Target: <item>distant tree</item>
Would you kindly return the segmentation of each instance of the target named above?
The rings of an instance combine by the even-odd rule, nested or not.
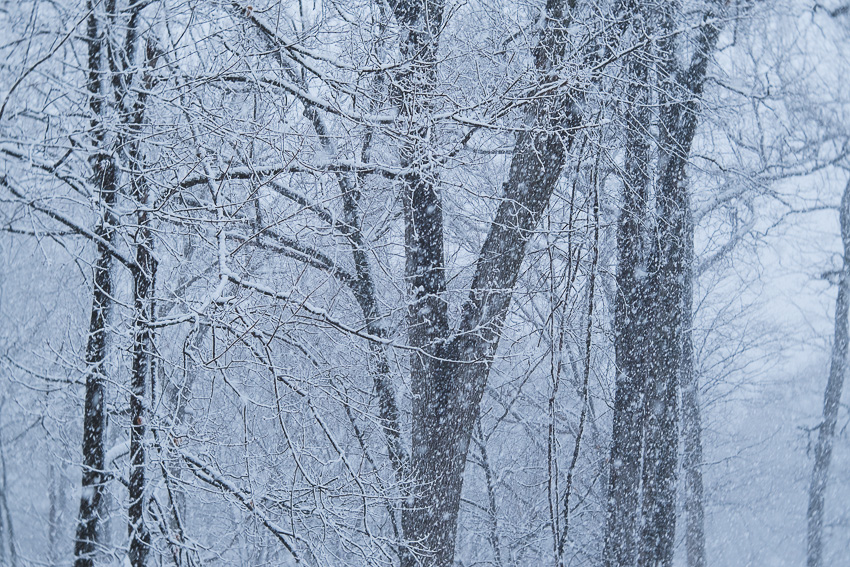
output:
[[[817,429],[818,433],[815,447],[814,462],[809,492],[807,516],[807,566],[818,567],[823,564],[823,537],[825,498],[833,449],[838,413],[847,366],[848,342],[848,313],[850,309],[850,181],[844,189],[839,208],[839,217],[843,250],[841,266],[838,279],[838,292],[835,305],[834,326],[834,334],[828,379],[824,394],[823,409],[823,417]]]

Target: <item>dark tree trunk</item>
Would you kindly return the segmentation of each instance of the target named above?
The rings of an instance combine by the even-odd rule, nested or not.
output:
[[[818,429],[818,436],[815,448],[815,460],[812,473],[807,514],[807,567],[820,567],[823,563],[823,533],[825,498],[839,407],[844,379],[847,369],[848,337],[848,311],[850,307],[850,182],[847,183],[840,205],[840,224],[843,247],[843,261],[835,310],[834,335],[829,375],[824,395],[823,410],[823,419]]]
[[[130,77],[128,73],[132,61],[136,43],[136,28],[140,9],[136,2],[131,0],[130,14],[125,41],[120,54],[106,53],[103,48],[106,41],[93,3],[89,1],[86,6],[90,11],[87,23],[88,63],[88,87],[92,145],[95,150],[90,159],[93,175],[93,182],[101,210],[95,233],[100,238],[94,272],[93,298],[86,350],[86,388],[83,427],[83,460],[82,491],[75,540],[75,567],[93,567],[99,544],[99,512],[107,477],[104,467],[105,447],[105,363],[107,348],[107,323],[113,302],[112,277],[113,261],[110,249],[116,233],[117,219],[112,209],[115,204],[120,178],[120,171],[113,152],[107,148],[104,111],[104,87],[102,79],[107,69],[103,61],[108,60],[117,108],[124,108],[123,101],[129,91]],[[107,7],[109,14],[116,14],[114,3],[110,2]]]
[[[423,562],[427,565],[451,565],[453,560],[457,512],[454,489],[456,480],[446,463],[453,460],[453,441],[433,427],[453,419],[447,407],[451,402],[450,378],[443,367],[439,342],[449,336],[443,237],[443,208],[435,164],[428,164],[427,156],[434,132],[417,118],[429,115],[436,86],[436,59],[443,7],[442,0],[403,0],[392,4],[396,19],[406,34],[401,50],[407,64],[397,78],[397,102],[408,126],[400,157],[401,165],[411,170],[401,182],[405,224],[405,274],[410,295],[407,315],[409,344],[420,351],[411,356],[412,424],[411,471],[415,480],[413,506],[402,511],[402,526],[405,539],[422,547],[426,552]],[[415,563],[415,556],[407,551],[401,560],[406,567]]]
[[[462,309],[460,326],[451,339],[444,293],[446,288],[443,242],[442,201],[432,165],[424,157],[430,131],[420,126],[411,129],[402,152],[402,166],[414,169],[403,180],[406,235],[406,275],[412,295],[408,309],[409,343],[420,351],[411,358],[413,412],[411,470],[417,483],[413,506],[403,511],[404,538],[426,549],[422,564],[446,567],[453,563],[462,481],[470,439],[478,416],[479,406],[528,239],[539,222],[561,172],[573,137],[570,129],[578,125],[579,113],[576,101],[562,94],[536,103],[530,110],[535,126],[519,134],[502,200],[476,264],[470,296]],[[442,20],[442,2],[427,0],[392,3],[397,20],[408,31],[401,51],[410,57],[407,68],[397,81],[399,102],[403,116],[427,114],[436,77],[437,32]],[[564,58],[569,12],[575,2],[548,1],[547,18],[534,58],[541,75],[541,87],[554,78],[547,75]],[[410,553],[403,558],[403,566],[414,565],[417,559]]]
[[[59,561],[60,553],[59,549],[60,529],[60,524],[63,513],[64,503],[64,493],[61,489],[62,481],[63,480],[55,464],[51,463],[49,469],[49,482],[48,493],[49,499],[48,522],[48,549],[47,558],[49,563],[53,565]]]
[[[608,567],[634,566],[638,556],[637,537],[640,512],[641,457],[643,438],[643,403],[649,335],[647,246],[649,225],[647,210],[650,181],[650,154],[648,126],[651,122],[649,80],[649,48],[637,49],[628,59],[627,72],[629,79],[625,108],[625,173],[623,181],[623,199],[617,230],[618,261],[614,329],[615,360],[617,371],[608,492],[607,530],[605,535],[604,564]],[[647,33],[645,17],[630,24],[630,16],[641,13],[635,2],[625,1],[618,12],[619,28],[624,34],[631,33],[631,41],[636,41]]]
[[[691,341],[692,303],[693,224],[686,181],[686,167],[698,120],[698,108],[706,73],[719,33],[714,5],[707,11],[697,33],[695,54],[688,69],[680,69],[676,59],[676,27],[681,9],[676,1],[645,12],[633,2],[622,2],[620,16],[623,23],[631,14],[639,17],[632,28],[641,33],[636,38],[649,37],[648,30],[657,27],[661,33],[655,49],[637,49],[627,67],[630,84],[626,110],[626,162],[623,207],[618,227],[618,292],[615,316],[615,347],[618,372],[611,457],[608,522],[605,544],[605,566],[671,566],[676,524],[675,503],[679,437],[678,398],[681,383],[687,390],[683,395],[687,423],[686,460],[689,565],[704,566],[700,430],[697,392],[693,372],[693,349]],[[653,53],[658,59],[657,69],[659,88],[659,155],[655,194],[656,217],[651,224],[645,208],[651,180],[647,125],[652,123],[652,115],[643,108],[648,99],[650,77],[645,63]]]
[[[144,519],[145,491],[145,466],[146,404],[148,385],[150,380],[153,339],[149,323],[152,319],[153,309],[152,293],[154,286],[155,263],[151,249],[152,245],[147,212],[142,210],[137,216],[139,229],[136,257],[136,268],[133,275],[134,285],[133,360],[131,381],[130,414],[131,419],[130,436],[130,460],[128,534],[130,541],[129,557],[132,567],[144,567],[150,541],[150,537]]]
[[[6,472],[6,463],[5,450],[2,441],[2,437],[0,437],[0,561],[7,562],[10,567],[17,567],[18,563],[17,546],[12,517],[10,512],[7,494],[8,482]]]
[[[102,244],[98,249],[98,258],[95,265],[93,298],[86,353],[86,388],[83,431],[83,460],[82,493],[75,542],[75,567],[92,567],[97,545],[98,523],[98,511],[106,479],[104,472],[105,386],[106,330],[107,320],[112,307],[112,256]],[[104,208],[101,219],[94,232],[106,242],[111,243],[115,232],[113,215],[109,208],[114,204],[117,169],[112,159],[105,156],[97,156],[96,172],[102,204]]]
[[[153,296],[155,288],[156,261],[153,255],[153,242],[148,209],[150,200],[149,189],[142,170],[141,149],[141,132],[148,94],[154,85],[153,71],[158,57],[155,45],[149,41],[146,52],[146,62],[141,91],[129,120],[129,132],[133,137],[130,142],[129,161],[131,172],[131,194],[137,205],[136,220],[137,224],[135,265],[133,269],[133,292],[134,304],[133,327],[133,360],[130,390],[130,459],[128,533],[130,542],[129,557],[132,567],[144,567],[150,543],[150,535],[144,519],[146,454],[145,447],[148,390],[152,381],[153,331],[149,324],[154,318],[155,309]]]
[[[680,8],[674,2],[662,8],[659,76],[662,86],[660,112],[660,170],[656,200],[658,215],[654,256],[650,271],[654,293],[651,337],[653,344],[645,402],[646,413],[640,565],[669,567],[672,563],[676,521],[675,502],[679,438],[678,423],[678,392],[682,375],[692,381],[693,365],[692,354],[686,351],[691,323],[693,242],[693,226],[686,177],[686,168],[698,123],[699,107],[709,62],[714,52],[720,30],[717,20],[717,6],[712,5],[703,16],[703,22],[697,32],[695,53],[688,69],[681,69],[675,57],[675,28]],[[691,501],[691,509],[698,507],[697,515],[702,516],[702,504]],[[698,548],[698,542],[690,542],[689,549]],[[703,528],[694,525],[694,532]]]
[[[112,257],[106,245],[99,244],[93,278],[93,297],[85,357],[86,367],[86,381],[83,432],[83,460],[82,491],[75,540],[75,567],[93,567],[98,542],[98,512],[106,480],[104,467],[105,391],[105,363],[107,347],[106,325],[112,306]],[[90,159],[93,172],[93,179],[101,209],[95,233],[107,245],[111,245],[114,239],[116,220],[112,210],[116,197],[119,172],[114,159],[105,149],[105,133],[102,122],[103,98],[101,77],[103,57],[102,49],[104,40],[93,5],[90,1],[87,7],[91,12],[87,23],[89,108],[91,115],[92,138],[95,152]]]
[[[641,542],[639,565],[668,567],[672,564],[676,517],[675,509],[676,473],[678,458],[678,399],[679,375],[682,363],[685,261],[684,238],[690,227],[690,214],[687,190],[681,181],[684,170],[684,161],[677,175],[670,177],[664,172],[657,193],[659,213],[655,257],[650,264],[650,286],[653,291],[651,324],[648,336],[652,346],[648,349],[647,380],[644,392],[644,438]]]

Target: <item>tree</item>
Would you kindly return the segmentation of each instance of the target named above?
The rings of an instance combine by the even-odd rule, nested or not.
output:
[[[705,566],[699,366],[703,333],[721,344],[727,337],[703,321],[700,274],[714,270],[753,224],[714,219],[743,205],[754,219],[760,211],[743,192],[771,175],[727,160],[734,135],[706,119],[710,93],[741,60],[737,39],[717,49],[721,26],[741,15],[725,3],[543,0],[529,3],[425,0],[275,3],[114,2],[81,4],[32,1],[0,10],[0,27],[13,37],[0,47],[0,133],[1,250],[25,250],[15,269],[66,288],[16,305],[0,304],[4,322],[55,301],[54,309],[28,313],[32,326],[2,325],[1,377],[16,405],[4,414],[3,447],[34,446],[32,470],[50,470],[51,494],[33,497],[21,459],[11,459],[4,528],[15,520],[19,556],[67,563],[65,527],[81,529],[75,559],[83,566],[111,556],[134,565],[281,564],[449,567],[454,564],[669,565],[673,561],[679,460],[683,470],[688,565]],[[82,466],[81,522],[61,524],[62,469]],[[47,518],[44,554],[32,549]],[[713,146],[704,140],[726,134],[730,143]],[[723,343],[741,367],[747,357]],[[67,441],[86,434],[83,452]],[[89,333],[73,325],[85,315]],[[734,302],[738,289],[717,300]]]
[[[711,4],[703,14],[694,40],[695,53],[688,65],[680,68],[676,47],[677,25],[683,19],[677,2],[642,12],[648,29],[637,34],[658,34],[659,154],[654,192],[649,189],[652,177],[648,143],[650,115],[646,108],[650,100],[648,62],[652,50],[636,51],[628,69],[630,84],[626,113],[626,160],[623,207],[618,226],[618,304],[615,337],[618,367],[611,463],[606,559],[607,565],[671,565],[676,521],[675,503],[679,440],[678,417],[678,394],[684,380],[688,427],[686,443],[689,504],[688,558],[691,565],[705,564],[700,509],[699,446],[698,404],[693,377],[693,351],[690,338],[692,315],[693,226],[686,180],[686,168],[698,123],[699,105],[709,64],[721,30],[718,21],[722,6]],[[647,217],[644,207],[653,192],[657,217]],[[624,5],[628,13],[638,8]]]
[[[104,366],[107,354],[107,321],[112,308],[113,257],[109,249],[114,243],[117,220],[113,210],[117,197],[119,178],[118,165],[109,146],[105,124],[103,73],[104,51],[104,33],[94,4],[89,2],[87,28],[88,52],[88,91],[94,152],[90,158],[95,180],[95,193],[100,201],[101,215],[94,232],[98,240],[98,257],[93,278],[94,286],[86,355],[87,368],[82,451],[84,458],[81,496],[74,552],[76,567],[93,567],[98,538],[99,509],[105,482],[105,444],[106,396],[104,383],[107,379]]]
[[[406,178],[405,195],[406,273],[415,296],[409,307],[410,344],[425,351],[412,362],[413,418],[412,473],[418,481],[413,507],[404,513],[405,536],[412,541],[422,541],[436,554],[427,564],[450,565],[453,561],[457,517],[467,452],[481,400],[530,232],[537,226],[552,193],[573,142],[572,130],[581,123],[577,89],[533,104],[529,114],[535,125],[518,136],[502,198],[477,260],[468,299],[462,307],[459,327],[454,332],[448,326],[442,227],[442,207],[437,190],[424,184],[420,173]],[[575,3],[549,2],[543,28],[534,56],[541,89],[556,79],[546,75],[566,57],[566,37]],[[411,3],[396,6],[396,17],[404,23],[425,22],[431,36],[440,25],[442,7]],[[411,52],[423,49],[415,43],[430,34],[414,27],[410,33]],[[415,155],[415,147],[405,151]],[[423,53],[437,49],[435,44]]]
[[[807,566],[816,567],[822,565],[823,549],[823,533],[825,498],[839,407],[847,363],[848,339],[848,313],[850,303],[850,182],[844,189],[839,208],[841,234],[843,247],[842,266],[839,274],[837,295],[835,307],[834,334],[828,379],[824,394],[823,411],[823,419],[819,425],[809,494],[807,514]]]

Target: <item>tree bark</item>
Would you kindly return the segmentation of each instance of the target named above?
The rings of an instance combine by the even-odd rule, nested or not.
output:
[[[13,520],[10,511],[8,502],[7,491],[8,484],[6,472],[6,464],[5,449],[0,436],[0,561],[8,562],[9,567],[17,567],[18,563],[17,543],[14,531]]]
[[[626,68],[629,79],[625,108],[625,166],[623,184],[623,201],[617,229],[617,244],[619,255],[614,323],[615,362],[617,370],[608,491],[607,525],[603,558],[606,567],[634,566],[638,556],[637,538],[640,513],[641,458],[643,444],[643,415],[644,381],[646,377],[647,351],[651,346],[649,339],[649,294],[647,236],[650,221],[647,212],[650,190],[650,151],[647,125],[651,123],[649,80],[649,48],[642,48],[630,55]],[[630,17],[642,11],[635,1],[623,1],[618,13],[619,28],[624,35],[631,32],[631,41],[638,41],[649,34],[647,17],[630,25]]]
[[[423,564],[444,567],[453,563],[458,514],[466,457],[484,389],[531,231],[538,225],[563,168],[580,116],[577,99],[562,93],[534,104],[529,112],[533,126],[518,135],[507,181],[503,185],[504,195],[477,260],[469,298],[462,307],[460,326],[450,341],[445,299],[445,280],[442,234],[442,205],[435,178],[420,158],[415,171],[404,179],[408,281],[414,295],[409,307],[410,343],[422,352],[412,360],[413,408],[413,445],[411,464],[417,484],[413,507],[405,510],[403,517],[404,536],[432,553],[423,558]],[[574,2],[548,1],[545,24],[534,55],[542,86],[555,79],[548,74],[562,61],[566,47],[566,31]],[[426,14],[434,17],[428,27],[411,31],[408,44],[430,57],[436,53],[436,37],[427,49],[422,40],[439,27],[441,9],[426,1],[418,4]],[[420,67],[419,92],[431,80],[433,57]],[[410,167],[417,151],[416,143],[403,151],[403,166]],[[395,10],[398,21],[422,22],[408,12]],[[424,145],[427,141],[419,135],[413,138]],[[406,564],[413,565],[413,557],[407,557]]]
[[[683,327],[684,337],[681,374],[682,404],[682,429],[684,445],[683,460],[683,470],[685,478],[685,504],[686,528],[685,541],[688,567],[705,567],[706,563],[705,551],[704,504],[704,496],[702,472],[703,453],[702,442],[702,426],[698,376],[695,371],[693,345],[693,281],[695,267],[693,263],[694,254],[692,233],[686,244],[686,253],[691,260],[686,261],[690,268],[685,281],[685,299]]]
[[[843,247],[843,262],[835,310],[834,333],[829,375],[824,395],[823,410],[823,419],[818,429],[818,435],[815,451],[815,460],[812,473],[807,514],[807,567],[820,567],[823,563],[823,531],[825,504],[825,499],[837,420],[844,379],[847,369],[848,337],[848,311],[850,307],[850,181],[845,187],[840,206],[840,224]]]
[[[60,553],[59,549],[60,527],[60,523],[64,506],[64,494],[60,487],[62,483],[58,468],[52,461],[49,467],[49,481],[48,494],[49,500],[48,523],[48,544],[47,559],[50,564],[54,565],[59,561]]]
[[[407,62],[396,79],[397,90],[395,94],[400,113],[408,126],[400,157],[401,166],[409,170],[402,180],[402,194],[405,230],[405,276],[410,295],[407,308],[408,342],[419,351],[411,357],[412,423],[411,472],[414,478],[413,505],[402,510],[402,528],[406,542],[420,547],[424,554],[421,559],[424,565],[451,565],[453,560],[457,513],[454,490],[457,481],[445,465],[453,441],[434,428],[453,419],[446,409],[451,397],[449,379],[443,369],[440,342],[449,336],[443,233],[443,211],[435,164],[428,163],[428,149],[433,141],[433,132],[427,123],[432,110],[437,78],[436,60],[443,13],[443,0],[401,0],[390,3],[397,22],[405,30],[400,52]],[[406,567],[416,564],[417,557],[409,550],[402,554],[402,565]]]
[[[141,132],[148,94],[154,85],[153,70],[158,59],[158,53],[153,43],[149,41],[146,51],[145,71],[142,81],[142,89],[135,103],[129,126],[129,132],[133,137],[130,142],[129,160],[131,172],[131,193],[137,204],[136,220],[137,224],[135,265],[133,271],[133,292],[134,304],[133,327],[133,358],[130,393],[130,458],[128,534],[130,540],[129,557],[132,567],[144,567],[150,544],[150,535],[144,519],[146,454],[145,447],[147,408],[147,393],[152,380],[152,363],[154,332],[148,324],[154,319],[155,308],[154,303],[155,277],[157,264],[153,254],[153,242],[148,209],[150,201],[150,191],[142,170],[141,147]]]
[[[105,390],[106,372],[104,368],[107,348],[106,324],[112,307],[112,256],[106,246],[99,243],[93,278],[93,296],[85,359],[87,372],[86,379],[83,432],[83,461],[82,490],[74,547],[75,567],[93,567],[98,545],[98,512],[106,480],[104,468]],[[112,210],[116,197],[119,171],[113,156],[104,151],[105,133],[102,122],[103,98],[101,79],[103,38],[93,4],[89,0],[87,8],[92,11],[87,22],[89,107],[91,114],[91,126],[95,152],[90,159],[101,210],[95,233],[103,242],[111,246],[115,235],[116,219]]]
[[[630,84],[627,93],[623,208],[618,225],[618,294],[615,309],[615,348],[618,373],[609,483],[608,523],[604,556],[605,566],[671,566],[676,524],[675,505],[679,434],[678,399],[680,385],[684,384],[683,399],[686,423],[686,463],[689,566],[704,566],[704,554],[700,430],[697,391],[693,375],[692,304],[693,223],[686,180],[686,168],[698,120],[698,107],[708,67],[720,31],[716,19],[719,3],[711,4],[696,35],[696,50],[689,67],[681,70],[675,56],[676,26],[681,8],[676,1],[645,11],[637,3],[624,1],[619,10],[622,29],[630,15],[634,18],[633,30],[648,39],[656,28],[660,33],[654,49],[640,48],[632,53],[627,68]],[[647,110],[650,77],[646,63],[653,54],[657,59],[660,140],[655,196],[656,219],[651,223],[646,209],[652,177],[647,125],[652,123],[652,115]]]
[[[686,351],[687,335],[691,321],[690,308],[692,300],[693,226],[686,177],[686,168],[699,120],[699,103],[703,92],[709,62],[714,52],[720,31],[717,16],[721,7],[719,2],[710,5],[697,32],[695,53],[688,69],[681,69],[675,57],[675,23],[681,8],[675,2],[664,6],[662,15],[659,74],[662,81],[660,119],[660,171],[656,200],[659,218],[656,231],[656,247],[650,273],[653,282],[652,357],[645,404],[647,420],[644,447],[643,499],[640,565],[669,567],[672,563],[676,521],[675,504],[679,436],[678,419],[678,392],[683,375],[692,380],[693,361]],[[693,535],[701,531],[702,504],[692,501],[689,523],[693,523]],[[699,541],[690,541],[688,548],[699,552]],[[692,555],[690,561],[705,561]],[[692,476],[699,471],[690,470]]]
[[[152,292],[154,288],[155,263],[151,248],[152,244],[147,212],[143,210],[137,214],[139,229],[136,257],[137,266],[133,273],[134,285],[133,357],[131,382],[130,411],[131,422],[130,433],[130,463],[128,526],[128,534],[130,541],[129,557],[132,567],[144,567],[150,541],[150,536],[144,521],[145,489],[145,444],[147,409],[146,400],[152,365],[151,360],[153,345],[152,331],[148,325],[152,319],[153,309]]]

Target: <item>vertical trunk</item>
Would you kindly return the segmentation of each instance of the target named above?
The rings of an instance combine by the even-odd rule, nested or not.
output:
[[[659,178],[656,199],[659,218],[656,233],[656,247],[650,272],[654,289],[651,339],[653,344],[645,406],[646,416],[643,486],[643,522],[641,534],[641,565],[672,565],[676,518],[675,509],[676,475],[678,456],[678,391],[682,377],[688,380],[689,396],[695,393],[693,381],[692,352],[687,334],[691,325],[693,240],[693,226],[686,177],[686,168],[698,123],[699,107],[709,62],[713,54],[720,31],[717,20],[719,2],[709,6],[697,31],[695,53],[688,69],[680,69],[675,56],[675,26],[681,8],[674,2],[663,7],[661,22],[663,37],[659,45],[659,81],[667,88],[661,89]],[[696,511],[694,531],[702,531],[696,516],[702,516],[701,504],[691,500],[691,510]]]
[[[570,500],[573,490],[573,483],[576,467],[580,453],[584,429],[590,407],[589,392],[589,383],[591,363],[594,319],[594,299],[599,252],[600,221],[599,214],[599,159],[597,159],[592,182],[594,186],[593,213],[594,229],[593,248],[588,287],[588,304],[585,341],[585,355],[583,381],[580,393],[582,402],[582,410],[580,415],[578,431],[575,438],[574,449],[566,480],[566,487],[563,500],[563,526],[558,548],[558,563],[560,567],[564,567],[563,555],[569,527]]]
[[[682,355],[681,379],[682,399],[682,429],[684,445],[683,460],[683,470],[685,477],[685,504],[686,526],[685,542],[688,567],[706,567],[705,548],[704,511],[702,468],[703,458],[701,412],[699,394],[699,384],[694,365],[693,338],[693,288],[694,260],[693,233],[686,242],[685,302],[683,315],[684,339]]]
[[[656,192],[657,219],[649,267],[649,285],[652,290],[648,333],[650,346],[647,351],[646,378],[644,393],[644,438],[639,566],[668,567],[672,564],[676,517],[675,504],[678,451],[678,402],[679,376],[682,360],[685,262],[684,240],[691,230],[689,200],[684,178],[690,144],[681,145],[679,93],[674,82],[676,78],[675,40],[670,37],[679,8],[675,4],[666,8],[661,20],[661,30],[665,37],[660,43],[659,82],[675,92],[661,92],[659,173]]]
[[[3,505],[5,502],[5,486],[0,487],[0,561],[4,562],[7,560],[6,541],[6,528],[4,518]]]
[[[650,279],[653,296],[651,328],[648,334],[652,346],[649,350],[648,377],[644,393],[644,464],[642,482],[642,517],[639,565],[668,567],[672,564],[676,514],[675,510],[676,474],[678,455],[678,392],[683,343],[684,271],[683,239],[691,224],[687,191],[680,181],[684,172],[684,162],[677,176],[671,177],[664,175],[658,189],[659,217],[656,257],[650,267]]]
[[[107,320],[112,307],[112,257],[104,245],[98,245],[98,256],[95,267],[93,297],[85,360],[87,372],[83,430],[83,459],[82,492],[75,541],[75,567],[92,567],[96,550],[99,519],[98,512],[106,480],[104,472],[105,396],[106,373],[104,368],[107,348]],[[103,212],[95,232],[106,243],[112,243],[115,231],[115,219],[110,207],[114,204],[118,173],[114,162],[110,156],[99,155],[94,158],[97,180]]]
[[[413,407],[411,469],[417,483],[414,491],[413,506],[402,511],[402,526],[405,539],[427,550],[426,565],[450,565],[453,561],[456,515],[452,510],[452,495],[446,493],[446,476],[452,476],[444,465],[445,447],[452,442],[441,436],[434,426],[451,418],[444,410],[450,402],[450,389],[439,359],[438,340],[446,338],[449,332],[447,308],[444,297],[446,286],[443,240],[443,208],[435,167],[428,163],[429,147],[433,141],[433,131],[427,123],[432,110],[437,78],[436,59],[443,12],[443,0],[397,0],[391,4],[397,22],[403,29],[401,52],[406,62],[396,81],[396,98],[400,114],[406,120],[407,132],[400,154],[401,165],[409,170],[402,181],[405,230],[405,274],[410,295],[407,312],[409,344],[419,350],[411,359],[411,383]],[[414,556],[406,551],[401,561],[406,567],[415,563]]]
[[[680,122],[682,111],[677,102],[680,94],[676,84],[675,34],[671,36],[678,13],[677,3],[665,8],[661,17],[660,28],[665,37],[660,42],[659,83],[674,91],[661,93],[659,159],[659,173],[656,191],[656,221],[648,274],[651,296],[646,369],[647,373],[644,394],[644,440],[639,565],[668,567],[672,564],[676,517],[675,509],[676,473],[678,458],[678,395],[683,343],[684,284],[686,267],[685,240],[692,232],[689,199],[684,179],[690,142],[681,139]]]
[[[60,526],[62,511],[64,507],[63,494],[60,488],[60,477],[55,464],[51,462],[49,469],[49,486],[48,490],[49,494],[48,529],[48,545],[47,560],[50,565],[56,565],[59,559],[59,550]]]
[[[135,265],[133,271],[133,292],[134,304],[133,327],[133,360],[130,391],[130,470],[129,487],[128,534],[130,542],[129,557],[132,567],[144,567],[150,543],[150,536],[144,519],[146,454],[145,449],[147,394],[152,377],[153,331],[149,326],[155,312],[153,295],[155,288],[156,261],[153,256],[153,243],[148,209],[150,200],[149,189],[142,168],[140,136],[148,94],[154,85],[153,70],[159,57],[153,42],[147,44],[145,71],[142,82],[142,90],[134,106],[129,122],[129,133],[135,137],[130,142],[129,161],[131,172],[131,194],[136,201],[138,209],[136,215],[137,227]],[[128,48],[125,52],[131,54],[128,32]]]
[[[145,491],[145,466],[146,402],[148,385],[151,369],[152,343],[152,332],[148,325],[152,318],[152,296],[155,266],[151,251],[151,240],[147,211],[139,211],[137,218],[139,224],[136,257],[136,268],[133,275],[134,283],[133,359],[130,394],[130,415],[131,419],[130,436],[130,462],[128,528],[130,543],[129,556],[132,567],[144,567],[150,541],[150,537],[144,519]]]
[[[678,454],[678,392],[681,379],[687,387],[685,398],[688,427],[688,475],[689,555],[692,565],[703,565],[702,520],[702,485],[697,466],[701,460],[699,415],[693,373],[693,355],[690,335],[692,298],[693,225],[684,173],[697,125],[697,103],[702,93],[707,67],[719,34],[713,5],[705,14],[696,38],[696,52],[688,69],[681,71],[676,60],[675,23],[681,11],[677,1],[641,14],[638,7],[624,1],[622,19],[630,12],[646,25],[658,20],[662,33],[656,52],[660,98],[658,175],[655,196],[657,219],[649,228],[643,208],[648,197],[650,151],[645,141],[652,115],[645,111],[641,117],[641,88],[648,97],[649,74],[644,63],[651,50],[635,51],[627,69],[630,81],[626,114],[626,170],[623,207],[618,228],[618,295],[615,316],[615,343],[618,371],[609,488],[609,512],[605,556],[606,566],[671,566],[675,532],[676,473]],[[650,235],[650,250],[645,250],[646,235]]]
[[[643,437],[643,392],[646,369],[647,349],[652,346],[648,341],[648,270],[645,246],[648,227],[647,208],[650,180],[650,155],[648,126],[651,122],[648,59],[649,49],[638,50],[629,57],[627,68],[629,81],[625,109],[625,173],[623,183],[623,201],[617,229],[618,262],[614,328],[615,361],[617,370],[608,492],[607,528],[605,537],[604,560],[606,567],[634,566],[637,560],[637,538],[640,507],[641,457]],[[646,34],[645,22],[626,23],[638,9],[634,2],[625,0],[619,10],[620,28],[625,32],[632,31],[632,42]]]
[[[106,245],[98,245],[97,256],[93,277],[93,297],[85,357],[86,379],[83,430],[83,465],[81,498],[75,538],[75,567],[93,567],[98,545],[99,519],[98,512],[106,480],[104,468],[105,390],[105,363],[107,347],[107,320],[112,307],[112,258]],[[87,7],[91,12],[87,23],[89,104],[94,152],[90,159],[93,172],[93,179],[101,209],[95,232],[104,242],[111,245],[114,238],[116,221],[112,208],[115,202],[119,173],[114,158],[105,149],[105,133],[102,122],[103,98],[101,79],[103,54],[103,37],[93,3],[89,1]]]
[[[825,496],[831,459],[838,412],[847,365],[848,339],[848,309],[850,309],[850,181],[845,188],[840,207],[840,224],[843,247],[843,262],[835,310],[834,335],[829,375],[824,397],[823,410],[823,419],[818,430],[818,437],[815,449],[815,459],[810,488],[807,515],[807,567],[820,567],[823,563],[823,531]]]
[[[7,493],[8,481],[7,483],[5,450],[2,441],[0,437],[0,560],[11,567],[17,567],[18,563],[17,552],[17,547],[12,518],[9,507]]]
[[[107,319],[112,307],[112,282],[111,278],[112,258],[105,246],[98,246],[98,256],[94,272],[94,289],[86,353],[86,365],[87,369],[83,432],[83,460],[82,493],[75,542],[75,567],[92,567],[96,549],[99,519],[97,514],[106,480],[104,472],[105,386],[106,331]],[[114,162],[107,156],[98,156],[97,172],[101,198],[104,209],[101,220],[94,232],[106,242],[111,243],[114,235],[114,217],[109,209],[114,202],[117,172]]]

